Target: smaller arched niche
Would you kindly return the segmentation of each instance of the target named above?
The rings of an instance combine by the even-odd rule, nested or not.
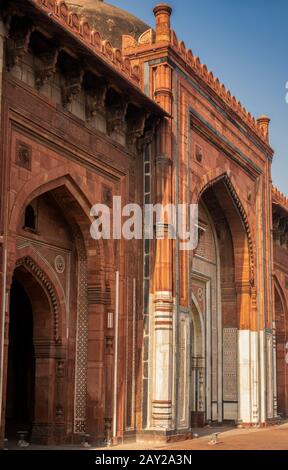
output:
[[[37,227],[37,219],[36,208],[32,204],[28,204],[25,209],[24,218],[24,229],[29,230],[36,231]]]
[[[192,264],[192,308],[191,331],[191,358],[192,364],[191,375],[191,427],[203,426],[206,422],[219,420],[218,405],[219,398],[218,381],[219,362],[218,341],[221,336],[221,308],[220,275],[219,243],[214,222],[204,201],[200,201],[199,208],[199,236],[198,246],[194,254]]]

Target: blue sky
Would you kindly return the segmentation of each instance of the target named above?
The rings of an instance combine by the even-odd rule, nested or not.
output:
[[[288,105],[285,100],[286,91],[285,85],[288,80],[288,0],[172,0],[168,2],[173,8],[172,24],[179,38],[184,40],[186,44],[212,71],[255,117],[266,113],[271,119],[271,133],[270,137],[271,145],[275,151],[273,166],[273,181],[288,197]],[[153,8],[157,2],[152,0],[109,0],[109,2],[133,13],[149,24],[154,25]]]

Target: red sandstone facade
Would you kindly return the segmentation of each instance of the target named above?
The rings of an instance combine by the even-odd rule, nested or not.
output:
[[[242,424],[264,423],[276,416],[276,390],[273,375],[273,333],[271,206],[271,163],[273,153],[269,145],[268,129],[269,119],[263,116],[256,122],[218,80],[177,38],[170,25],[171,8],[160,4],[154,11],[156,18],[156,35],[151,31],[141,37],[138,42],[128,36],[124,38],[124,52],[143,72],[142,78],[145,89],[149,86],[151,95],[172,117],[171,121],[167,117],[162,126],[163,139],[158,144],[159,174],[155,184],[159,184],[158,200],[171,201],[200,203],[200,244],[195,254],[180,252],[178,244],[167,240],[158,243],[156,252],[164,251],[154,269],[152,295],[154,302],[155,330],[162,320],[164,311],[168,321],[165,339],[162,331],[156,339],[151,351],[155,374],[150,380],[153,394],[150,427],[164,428],[172,432],[176,429],[188,432],[191,421],[195,425],[209,421],[218,422],[233,420]],[[169,370],[168,390],[159,371],[160,365]],[[174,372],[176,343],[184,349]],[[174,330],[175,303],[178,316],[178,339],[173,338]],[[269,369],[263,372],[262,360]],[[189,330],[194,337],[189,342]],[[189,361],[186,353],[191,348]],[[173,385],[176,376],[176,392]],[[163,342],[167,347],[164,355]],[[193,377],[191,384],[189,368]]]
[[[124,414],[126,396],[131,400],[135,390],[135,366],[131,359],[136,353],[136,323],[132,320],[142,305],[140,288],[142,276],[141,251],[136,242],[127,243],[121,240],[97,242],[90,237],[90,210],[95,203],[111,204],[114,195],[121,196],[123,202],[142,203],[142,163],[138,150],[152,142],[153,119],[159,119],[164,112],[143,94],[139,87],[138,70],[116,50],[98,34],[90,31],[89,27],[71,16],[65,3],[13,2],[3,11],[2,52],[5,40],[7,53],[4,59],[2,83],[1,196],[1,300],[4,331],[2,382],[2,434],[16,415],[14,400],[29,408],[29,419],[33,420],[32,439],[36,442],[71,442],[80,433],[87,432],[96,440],[124,434],[124,419],[133,428],[135,419],[129,410]],[[23,397],[17,395],[17,361],[9,344],[18,349],[9,333],[9,301],[7,293],[11,292],[17,306],[17,296],[23,296],[23,290],[28,295],[33,313],[33,387],[25,382]],[[116,391],[114,387],[114,360],[116,317],[118,331]],[[31,207],[36,219],[33,227],[26,220],[26,207]],[[49,39],[56,35],[60,38],[59,48]],[[49,11],[56,12],[50,25],[48,20]],[[79,67],[84,54],[88,65]],[[108,324],[109,313],[114,317],[113,325]],[[116,394],[117,408],[112,399]],[[126,333],[129,326],[129,339]]]
[[[138,38],[124,34],[122,52],[114,47],[63,2],[51,0],[14,1],[5,3],[1,12],[0,53],[1,79],[1,199],[0,203],[1,305],[1,435],[14,434],[24,422],[36,443],[76,442],[85,431],[94,442],[135,436],[167,438],[189,435],[193,427],[208,423],[234,422],[242,425],[265,424],[281,415],[286,417],[288,393],[286,373],[287,261],[286,225],[288,206],[286,199],[270,186],[273,151],[269,144],[269,119],[263,116],[256,121],[176,36],[170,25],[171,8],[162,4],[155,7],[156,30],[149,29]],[[122,197],[123,203],[199,203],[199,246],[194,252],[180,251],[179,240],[135,241],[113,240],[96,242],[90,237],[91,205],[100,202],[110,206],[115,195]],[[26,375],[21,377],[19,357],[23,357]]]

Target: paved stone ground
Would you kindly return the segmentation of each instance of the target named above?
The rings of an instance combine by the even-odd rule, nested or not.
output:
[[[185,442],[186,443],[177,443],[169,446],[169,450],[178,450],[182,449],[189,450],[211,450],[209,451],[218,450],[288,450],[288,424],[272,427],[264,429],[252,429],[248,430],[240,429],[221,433],[219,437],[219,444],[215,446],[208,444],[212,437],[203,437],[199,439]]]
[[[132,443],[109,448],[109,450],[115,451],[128,450],[205,450],[213,451],[222,450],[288,450],[288,423],[279,426],[275,426],[263,429],[233,429],[229,428],[209,429],[201,430],[202,435],[197,439],[162,445],[158,443],[152,444]],[[220,431],[219,444],[214,446],[210,445],[212,432]],[[28,450],[50,450],[57,449],[51,447],[30,446]],[[68,446],[60,448],[64,450],[79,450],[82,448],[76,447]],[[16,449],[15,444],[9,442],[9,449]],[[93,450],[107,450],[107,448],[98,448]]]
[[[142,444],[133,444],[114,447],[112,450],[126,450],[130,449],[141,450],[145,449],[150,450],[207,450],[211,451],[224,450],[288,450],[288,423],[280,426],[275,426],[262,429],[233,429],[223,430],[223,428],[210,430],[210,433],[197,439],[164,445],[146,446]],[[210,443],[212,435],[211,432],[216,432],[220,432],[218,445],[211,445]]]

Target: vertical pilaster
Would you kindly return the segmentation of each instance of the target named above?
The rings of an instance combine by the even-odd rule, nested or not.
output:
[[[4,60],[4,44],[6,33],[5,27],[1,18],[0,19],[0,101],[1,99],[0,104],[2,104],[2,94],[3,80]]]
[[[267,316],[268,316],[268,337],[267,350],[271,357],[270,361],[271,365],[271,373],[268,377],[268,389],[270,392],[267,396],[268,401],[267,406],[269,417],[274,418],[278,417],[277,387],[276,340],[276,322],[274,296],[274,289],[273,274],[274,270],[273,263],[274,256],[273,247],[273,226],[272,203],[272,189],[271,160],[267,158],[266,165],[266,205],[265,203],[266,211],[264,218],[266,223],[267,239],[266,260],[267,258],[266,269],[267,276],[266,277],[268,297],[267,302],[269,308]],[[266,131],[267,141],[269,144],[269,127],[270,121],[269,117],[266,116],[261,118],[266,125]]]
[[[153,321],[154,345],[153,349],[154,353],[153,363],[154,367],[152,393],[152,427],[160,430],[167,431],[174,428],[173,385],[173,330],[174,326],[173,317],[173,242],[169,238],[169,223],[168,214],[165,214],[164,223],[164,236],[162,240],[156,240],[156,249],[155,264],[153,276],[154,304],[154,317]],[[172,118],[166,117],[160,125],[156,153],[156,203],[165,206],[173,202],[172,183]],[[168,63],[160,63],[154,70],[154,98],[170,116],[172,115],[173,95],[172,91],[173,77],[173,72]],[[156,42],[170,41],[170,17],[172,10],[168,5],[160,4],[154,10],[156,21]],[[160,227],[156,227],[156,234],[158,228],[163,230],[163,223]]]
[[[267,363],[266,340],[266,320],[267,298],[267,289],[265,283],[265,268],[263,264],[265,257],[265,233],[266,233],[264,220],[265,216],[263,211],[264,205],[264,190],[263,175],[258,181],[256,214],[257,218],[257,225],[259,229],[257,232],[257,242],[256,246],[257,264],[258,293],[257,300],[257,329],[259,337],[259,423],[265,423],[267,418],[266,394],[267,390],[266,380],[267,376]]]
[[[154,333],[154,379],[153,396],[152,411],[153,427],[165,431],[173,429],[173,411],[172,407],[173,389],[173,313],[172,309],[173,301],[172,295],[169,291],[163,292],[158,291],[155,295]]]
[[[3,138],[0,138],[1,145],[0,148],[0,173],[1,177],[0,182],[0,443],[2,442],[4,429],[4,419],[3,415],[4,407],[3,401],[4,391],[4,345],[5,337],[6,307],[5,303],[6,293],[6,267],[4,225],[5,227],[4,220],[5,207],[4,196],[6,191],[4,186],[6,182],[4,177],[5,173],[5,168],[3,154]],[[0,136],[4,135],[3,134],[2,116],[3,86],[4,57],[5,37],[6,32],[1,16],[0,19]]]
[[[271,172],[271,161],[268,157],[265,164],[265,169],[261,178],[261,197],[260,201],[259,214],[261,218],[261,242],[258,247],[261,254],[259,257],[259,266],[262,271],[262,283],[261,290],[262,294],[261,299],[262,303],[259,309],[261,332],[260,330],[261,342],[260,361],[263,363],[262,368],[262,377],[260,393],[261,407],[261,422],[265,422],[270,419],[277,416],[276,366],[276,349],[274,304],[273,285],[273,247],[272,226],[273,228],[271,189],[272,185]],[[269,130],[270,118],[264,115],[256,119],[265,139],[269,145]]]
[[[237,286],[237,298],[238,310],[240,317],[240,328],[238,334],[238,359],[239,381],[239,408],[238,419],[240,423],[244,425],[257,424],[259,419],[259,395],[258,391],[259,381],[259,350],[258,333],[255,325],[256,311],[256,290],[245,282]]]

